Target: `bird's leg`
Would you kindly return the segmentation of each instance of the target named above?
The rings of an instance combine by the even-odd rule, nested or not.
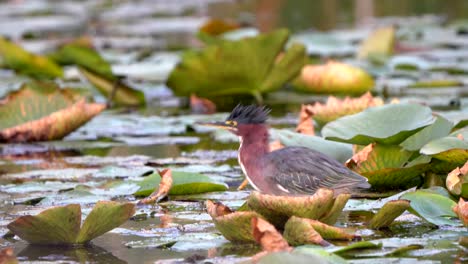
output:
[[[109,95],[107,99],[107,107],[110,108],[112,107],[115,96],[120,85],[122,78],[123,77],[117,76],[117,78],[114,82],[113,85],[112,90]]]
[[[244,180],[239,186],[237,189],[238,191],[239,189],[239,191],[244,189],[249,183],[248,179],[244,179]]]

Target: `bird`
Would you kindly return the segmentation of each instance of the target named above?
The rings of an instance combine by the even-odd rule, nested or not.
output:
[[[332,189],[335,195],[343,193],[351,193],[371,187],[366,178],[352,171],[336,160],[329,156],[310,148],[295,146],[287,146],[278,150],[270,151],[269,146],[269,137],[267,121],[271,109],[264,106],[238,104],[224,121],[204,123],[206,125],[228,130],[239,137],[240,146],[238,153],[238,161],[242,170],[251,186],[261,193],[282,196],[289,196],[312,195],[320,188]]]

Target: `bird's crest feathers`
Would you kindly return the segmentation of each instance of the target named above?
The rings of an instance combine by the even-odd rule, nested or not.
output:
[[[266,106],[261,106],[251,105],[245,106],[238,104],[233,110],[226,120],[236,121],[237,123],[252,124],[260,124],[265,123],[271,110],[271,109],[264,107]]]

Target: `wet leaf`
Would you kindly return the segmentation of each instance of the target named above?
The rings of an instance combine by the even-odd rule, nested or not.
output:
[[[449,173],[446,179],[446,186],[449,191],[453,194],[464,198],[468,198],[468,161],[462,168],[457,167],[453,171]]]
[[[252,219],[260,216],[257,213],[248,211],[242,211],[234,212],[228,207],[220,203],[215,203],[209,200],[206,201],[206,206],[208,213],[212,218],[215,225],[218,231],[227,239],[233,242],[254,242],[255,240],[252,233]]]
[[[84,98],[79,98],[71,89],[60,89],[56,86],[52,84],[42,83],[29,83],[22,86],[20,90],[12,93],[1,102],[0,107],[0,142],[15,142],[36,141],[60,139],[81,126],[103,110],[105,106],[101,104],[96,104],[86,103]]]
[[[239,28],[239,24],[220,19],[211,19],[203,24],[200,28],[200,31],[206,34],[213,36],[217,36],[229,31]]]
[[[414,83],[409,86],[409,88],[437,88],[448,87],[452,87],[457,86],[455,87],[463,86],[463,83],[459,81],[453,80],[433,80],[429,81],[421,81]]]
[[[337,254],[345,254],[349,252],[349,251],[365,249],[371,249],[382,248],[382,243],[378,243],[378,244],[368,241],[361,241],[349,245],[347,246],[337,248],[339,249],[334,249],[333,252]]]
[[[352,115],[343,117],[327,124],[322,130],[322,135],[327,139],[344,142],[362,145],[366,145],[376,142],[386,144],[399,144],[407,138],[425,127],[434,123],[435,119],[432,115],[432,110],[428,107],[415,104],[391,104],[387,105],[375,107],[367,109],[362,112]],[[406,113],[412,113],[411,115]]]
[[[438,116],[433,124],[426,127],[414,134],[410,136],[406,139],[399,145],[405,149],[411,151],[416,151],[422,148],[424,145],[433,140],[447,136],[450,132],[453,127],[453,123],[446,119],[440,116]]]
[[[324,65],[307,65],[303,67],[300,75],[294,83],[295,88],[301,91],[316,93],[337,94],[352,94],[359,95],[371,90],[374,86],[374,82],[371,76],[362,69],[349,65],[343,63],[331,61]]]
[[[76,243],[85,243],[125,223],[128,219],[134,215],[135,211],[135,205],[132,203],[121,203],[110,201],[100,201],[94,206],[92,210],[86,218],[76,240]]]
[[[329,156],[343,163],[349,159],[352,155],[352,145],[328,140],[326,140],[317,136],[306,135],[283,129],[280,130],[276,129],[272,131],[272,136],[279,139],[280,143],[286,146],[298,146],[307,147],[316,150]]]
[[[276,229],[274,226],[267,221],[259,217],[255,217],[251,219],[252,229],[253,236],[256,242],[261,245],[263,251],[270,252],[289,251],[293,249],[289,246],[287,241],[283,237]]]
[[[466,202],[462,199],[464,198],[460,198],[458,204],[456,204],[453,208],[453,210],[461,221],[465,227],[468,227],[468,202]]]
[[[276,252],[268,254],[262,257],[253,263],[266,264],[282,264],[286,263],[305,264],[311,263],[318,264],[340,264],[347,263],[346,261],[340,258],[340,262],[334,257],[327,256],[325,257],[320,254],[324,254],[333,255],[324,251],[319,252],[314,252],[314,256],[311,252],[310,254],[304,253]]]
[[[362,111],[370,107],[384,105],[383,100],[379,98],[374,98],[370,92],[368,92],[358,98],[351,98],[347,96],[346,98],[342,100],[337,98],[333,96],[329,96],[325,105],[318,102],[312,105],[307,105],[306,109],[317,123],[322,126],[329,122],[333,121],[339,118],[347,115],[351,115]]]
[[[422,147],[420,151],[421,154],[428,155],[440,160],[449,162],[456,165],[461,166],[465,163],[468,158],[468,142],[459,139],[455,137],[445,137],[437,139],[431,141]]]
[[[159,201],[168,195],[169,192],[172,186],[172,173],[170,169],[165,169],[163,170],[158,172],[161,178],[158,188],[153,191],[149,196],[144,199],[143,199],[138,203],[147,204],[152,204]]]
[[[101,93],[108,98],[112,97],[112,101],[117,105],[131,106],[140,105],[145,105],[145,98],[143,92],[134,89],[128,86],[118,79],[113,81],[89,71],[83,68],[80,68],[80,71],[92,85],[98,89],[100,93]]]
[[[305,105],[301,105],[301,108],[299,116],[299,121],[295,131],[298,133],[312,136],[315,135],[314,126],[312,119],[314,112],[313,112]]]
[[[227,190],[227,186],[225,184],[216,182],[211,179],[207,176],[202,174],[185,172],[179,171],[172,171],[172,176],[173,180],[172,187],[169,192],[169,195],[184,195],[202,193],[206,192],[225,191]],[[140,186],[140,189],[133,195],[140,196],[145,196],[149,195],[154,191],[155,187],[160,184],[160,177],[156,172],[150,175],[145,177],[143,181],[137,182]]]
[[[442,195],[432,192],[421,190],[410,192],[405,194],[400,197],[401,199],[405,199],[410,201],[410,207],[409,211],[413,213],[431,223],[435,225],[441,226],[445,225],[456,226],[460,225],[457,222],[451,219],[458,216],[451,209],[457,204],[450,199]]]
[[[45,57],[38,55],[30,53],[19,46],[11,42],[0,36],[0,57],[2,62],[5,66],[14,70],[22,74],[28,75],[34,78],[43,79],[48,79],[55,78],[63,76],[63,72],[61,68],[57,64]]]
[[[416,185],[421,182],[421,174],[428,169],[427,165],[430,161],[430,157],[421,156],[413,160],[409,159],[413,157],[413,152],[407,151],[398,146],[377,144],[374,143],[367,146],[353,156],[346,164],[347,167],[367,178],[369,183],[375,188],[382,189],[408,188]]]
[[[395,29],[392,27],[383,27],[385,28],[380,28],[371,33],[371,35],[361,43],[361,45],[356,56],[360,59],[370,59],[377,56],[380,57],[388,57],[392,55],[394,50],[395,38]]]
[[[21,238],[33,244],[53,244],[57,245],[64,244],[74,244],[80,231],[81,219],[81,210],[79,204],[72,204],[62,207],[56,207],[48,209],[35,216],[28,215],[20,217],[6,226],[10,231]]]
[[[348,263],[347,261],[339,256],[324,249],[310,246],[301,246],[301,247],[294,248],[293,253],[298,254],[304,254],[309,256],[312,257],[314,256],[326,261],[326,263],[334,263],[339,264]],[[314,261],[310,261],[312,262],[307,262],[310,263],[317,263]]]
[[[277,227],[282,228],[288,219],[292,216],[321,220],[323,218],[328,219],[327,224],[335,224],[331,220],[335,220],[336,212],[341,212],[347,200],[348,199],[338,199],[339,196],[335,198],[332,190],[321,188],[313,196],[280,196],[261,194],[257,192],[253,192],[248,198],[247,203],[250,208],[266,218],[271,223]],[[339,202],[340,206],[334,206],[335,202]]]
[[[406,200],[397,200],[393,201],[388,201],[373,217],[369,223],[369,227],[373,229],[378,229],[388,227],[395,219],[406,211],[410,206],[410,202]]]
[[[289,34],[287,30],[279,30],[272,33],[235,41],[221,41],[208,47],[197,53],[187,53],[179,64],[172,72],[168,80],[167,84],[177,95],[188,96],[193,93],[208,98],[238,94],[252,95],[260,100],[261,94],[279,89],[283,84],[295,76],[303,65],[305,54],[303,46],[297,45],[290,47],[284,54],[280,60],[276,61],[277,56],[283,49]]]
[[[293,216],[285,223],[284,229],[284,234],[283,232],[284,237],[290,245],[295,246],[307,244],[315,244],[323,246],[328,246],[331,244],[324,239],[319,232],[317,232],[309,221],[310,219],[301,218]]]

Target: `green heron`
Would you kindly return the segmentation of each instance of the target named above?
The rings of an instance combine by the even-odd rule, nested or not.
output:
[[[263,193],[278,195],[300,195],[313,194],[321,187],[333,189],[336,194],[369,188],[370,186],[366,178],[350,170],[336,160],[320,152],[304,147],[286,147],[270,152],[268,128],[266,124],[270,109],[256,105],[243,106],[238,104],[224,122],[204,123],[208,125],[226,129],[238,136],[240,140],[240,146],[238,156],[239,163],[250,184],[257,190]]]

